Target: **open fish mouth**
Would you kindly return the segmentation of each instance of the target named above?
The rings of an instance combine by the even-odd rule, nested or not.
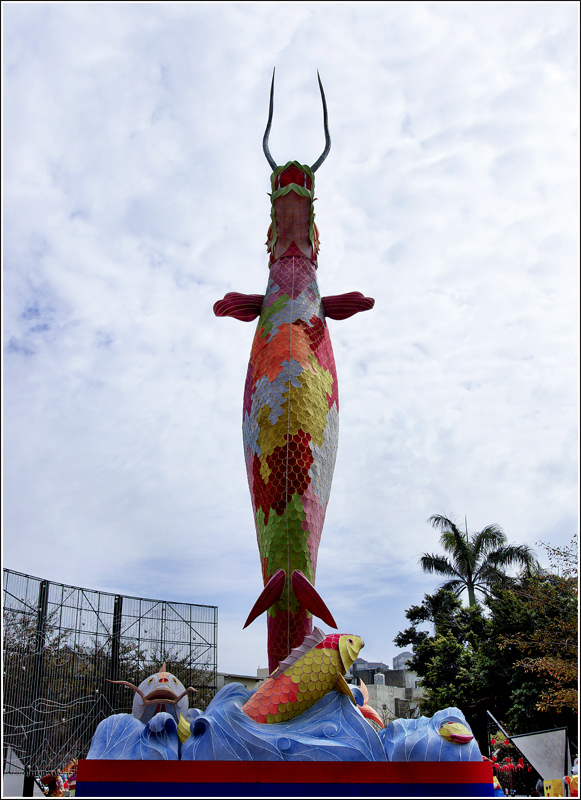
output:
[[[463,745],[469,743],[474,737],[470,730],[464,725],[460,723],[455,723],[449,722],[441,726],[438,732],[443,738],[449,742]]]
[[[171,704],[175,704],[184,696],[178,697],[172,692],[165,689],[159,689],[147,695],[143,698],[143,702],[147,705],[152,704],[156,704],[160,701]]]
[[[465,744],[469,742],[473,739],[473,736],[469,734],[464,735],[460,734],[451,733],[448,738],[453,742],[461,744]]]
[[[160,700],[166,703],[172,704],[176,704],[185,696],[190,692],[198,691],[192,687],[187,687],[178,697],[172,690],[159,688],[147,695],[144,695],[140,688],[127,681],[105,679],[111,683],[126,686],[138,694],[146,705],[156,703]]]

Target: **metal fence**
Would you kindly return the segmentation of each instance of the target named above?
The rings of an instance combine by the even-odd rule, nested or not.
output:
[[[137,685],[164,664],[186,686],[193,686],[199,692],[193,696],[196,707],[204,710],[216,691],[217,635],[217,607],[130,597],[60,584],[4,569],[3,608],[3,744],[4,772],[37,775],[64,768],[71,760],[85,757],[95,730],[100,721],[115,713],[131,713],[134,693],[125,687],[112,684],[107,680],[126,680]]]

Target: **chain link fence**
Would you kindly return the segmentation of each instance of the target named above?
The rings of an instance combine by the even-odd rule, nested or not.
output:
[[[134,693],[125,687],[112,684],[107,680],[127,680],[137,685],[163,665],[185,685],[197,689],[194,701],[196,707],[204,710],[216,692],[218,608],[214,606],[172,602],[125,596],[60,584],[3,569],[3,773],[24,773],[32,779],[55,769],[61,770],[72,760],[86,757],[97,724],[112,714],[131,713]]]

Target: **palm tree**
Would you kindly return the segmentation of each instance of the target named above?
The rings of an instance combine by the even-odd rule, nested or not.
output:
[[[450,577],[441,587],[452,591],[458,596],[467,589],[470,606],[476,605],[476,591],[489,596],[491,587],[501,581],[507,581],[506,569],[515,566],[521,567],[529,573],[539,570],[540,566],[531,548],[526,545],[508,545],[506,535],[498,525],[493,524],[485,527],[482,531],[468,534],[467,526],[464,534],[453,521],[442,515],[432,515],[428,521],[432,527],[441,532],[440,543],[450,558],[445,555],[424,554],[418,561],[425,572]]]

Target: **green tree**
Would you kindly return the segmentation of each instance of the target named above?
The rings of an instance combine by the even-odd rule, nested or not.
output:
[[[499,646],[503,651],[507,648],[516,648],[520,655],[517,665],[529,673],[544,679],[544,688],[536,698],[536,708],[540,711],[553,712],[576,711],[578,703],[578,621],[577,616],[578,600],[577,551],[576,537],[569,547],[555,548],[543,544],[547,550],[553,571],[524,582],[513,588],[513,595],[534,615],[535,623],[532,630],[505,633],[499,637]]]
[[[512,734],[568,726],[571,740],[576,741],[577,661],[577,585],[573,570],[563,566],[561,574],[542,572],[526,575],[490,589],[483,604],[464,607],[452,591],[443,588],[433,595],[425,595],[423,602],[406,610],[410,626],[395,637],[394,642],[401,648],[413,646],[413,657],[409,664],[422,680],[425,696],[420,705],[422,713],[430,715],[445,707],[456,706],[463,711],[484,753],[488,751],[486,710],[490,711]]]
[[[450,578],[441,587],[451,591],[458,597],[465,589],[468,593],[468,606],[476,605],[476,591],[489,597],[492,587],[507,580],[506,570],[514,566],[519,567],[527,573],[538,571],[540,567],[532,549],[526,545],[508,544],[506,535],[500,527],[494,524],[487,526],[481,531],[468,534],[467,526],[464,534],[454,521],[442,515],[432,515],[428,521],[432,527],[441,532],[440,543],[447,555],[424,554],[420,559],[420,565],[425,572],[438,574]]]
[[[475,732],[478,722],[475,713],[481,697],[486,694],[486,678],[480,670],[482,644],[488,639],[489,621],[485,617],[480,606],[464,608],[451,590],[440,589],[435,595],[425,595],[421,606],[413,606],[405,612],[412,625],[396,636],[394,642],[399,647],[413,646],[413,657],[407,665],[421,677],[424,696],[420,703],[421,712],[429,716],[443,708],[454,706],[461,708]],[[433,624],[433,635],[417,628]]]

